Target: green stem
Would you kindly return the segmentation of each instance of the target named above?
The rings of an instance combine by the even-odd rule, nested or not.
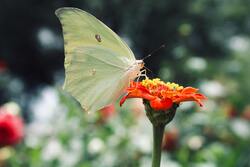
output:
[[[155,111],[152,107],[151,109],[150,103],[149,101],[144,99],[143,102],[145,106],[146,114],[153,126],[153,144],[152,163],[152,167],[160,167],[161,157],[161,147],[165,125],[166,125],[174,118],[178,104],[174,104],[171,108],[165,111]]]
[[[156,124],[158,125],[153,125],[153,145],[152,162],[152,167],[160,167],[161,157],[161,150],[162,142],[165,126],[165,124]]]

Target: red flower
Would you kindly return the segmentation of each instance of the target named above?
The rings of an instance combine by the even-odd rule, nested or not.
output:
[[[181,102],[188,101],[193,101],[197,102],[201,107],[203,105],[201,101],[207,98],[202,94],[198,93],[198,89],[191,87],[184,87],[174,83],[166,83],[162,81],[159,79],[146,79],[140,82],[136,82],[132,81],[127,89],[127,95],[122,98],[120,102],[120,106],[124,103],[127,98],[141,98],[145,99],[149,101],[151,107],[155,110],[166,110],[170,109],[173,105],[174,103],[176,104],[180,104]]]
[[[12,114],[7,113],[3,112],[1,112],[0,115],[0,146],[12,145],[16,144],[22,139],[23,135],[23,123],[21,118]]]
[[[162,144],[162,149],[165,150],[169,151],[173,151],[177,148],[179,135],[178,129],[172,129],[164,133],[164,138]]]

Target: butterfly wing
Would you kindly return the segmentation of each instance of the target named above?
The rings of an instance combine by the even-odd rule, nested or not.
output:
[[[86,12],[76,8],[61,8],[56,10],[56,14],[60,20],[63,28],[63,33],[65,45],[65,51],[66,55],[65,64],[70,64],[71,60],[71,56],[70,52],[72,52],[75,48],[85,46],[95,46],[97,45],[112,49],[116,53],[120,54],[119,58],[123,60],[120,63],[124,62],[126,67],[129,63],[130,64],[134,63],[135,59],[133,53],[130,49],[126,44],[126,43],[121,40],[119,36],[115,34],[112,30],[96,18],[90,14]],[[125,65],[123,64],[117,64],[120,65]],[[100,42],[97,40],[100,39]]]
[[[112,102],[122,91],[124,87],[128,85],[129,79],[132,79],[127,71],[136,61],[132,52],[126,44],[110,29],[100,21],[93,16],[79,9],[73,8],[61,8],[56,11],[56,14],[60,20],[62,25],[65,44],[65,69],[66,77],[64,85],[64,89],[77,99],[85,110],[89,112],[95,111],[100,109]]]

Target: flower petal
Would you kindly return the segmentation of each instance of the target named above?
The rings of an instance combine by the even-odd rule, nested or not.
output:
[[[131,81],[129,86],[126,91],[127,95],[122,98],[120,102],[120,106],[121,105],[125,102],[127,98],[141,98],[145,99],[149,101],[151,106],[154,110],[167,110],[171,108],[173,104],[174,103],[178,104],[185,101],[194,101],[200,105],[201,106],[203,105],[202,100],[208,99],[202,94],[198,93],[198,89],[191,87],[187,87],[183,88],[183,86],[179,86],[178,84],[172,83],[165,83],[159,79],[146,79],[141,82],[137,82]]]
[[[182,91],[181,93],[184,94],[196,93],[198,90],[198,89],[191,87],[185,87]]]
[[[165,99],[155,98],[155,99],[150,101],[150,106],[155,110],[167,110],[171,108],[173,104],[172,100],[168,98],[169,99]]]
[[[122,106],[122,105],[126,100],[128,98],[142,98],[150,101],[151,100],[155,99],[156,97],[149,94],[149,92],[145,89],[146,88],[142,89],[136,88],[138,89],[130,90],[126,96],[122,97],[122,99],[120,101],[120,106]]]
[[[191,94],[181,94],[174,98],[176,99],[172,100],[176,103],[178,103],[186,101],[195,101],[201,106],[203,106],[202,100],[208,99],[204,96],[204,95],[196,93],[191,93],[193,94],[189,93]]]

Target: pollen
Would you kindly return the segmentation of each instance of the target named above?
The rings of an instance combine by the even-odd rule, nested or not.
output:
[[[179,85],[179,84],[168,82],[166,83],[162,81],[158,78],[154,78],[156,79],[146,79],[141,82],[143,84],[141,85],[149,89],[164,88],[170,90],[177,91],[181,91],[184,87]]]
[[[160,85],[164,84],[164,82],[163,82],[158,78],[152,80],[150,79],[146,79],[142,81],[142,86],[147,87],[145,88],[149,88],[158,87]]]
[[[183,89],[184,87],[179,85],[179,84],[167,82],[166,85],[170,90],[175,90],[179,91]]]

